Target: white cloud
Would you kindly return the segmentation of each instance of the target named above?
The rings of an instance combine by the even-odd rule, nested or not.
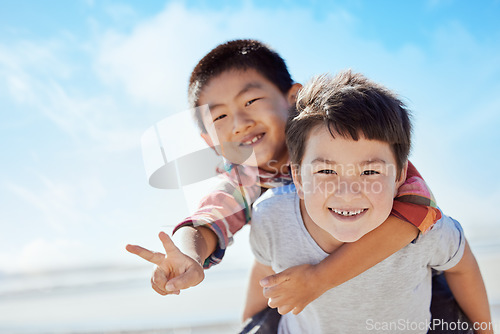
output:
[[[75,142],[94,141],[102,150],[120,150],[138,148],[140,134],[144,130],[133,122],[126,124],[124,116],[131,111],[121,109],[128,104],[118,95],[111,95],[104,92],[90,93],[95,87],[80,84],[79,75],[89,70],[84,68],[85,64],[75,62],[68,57],[69,50],[78,46],[69,41],[59,40],[39,44],[27,41],[21,41],[12,45],[0,45],[0,69],[6,90],[17,106],[22,106],[15,117],[20,118],[29,116],[25,113],[41,114],[56,125]]]
[[[129,35],[114,31],[107,31],[100,41],[100,51],[96,65],[101,76],[108,82],[123,84],[129,94],[138,99],[165,108],[169,107],[181,111],[186,107],[186,98],[187,82],[190,71],[202,53],[200,50],[209,49],[220,34],[216,27],[220,17],[214,17],[188,12],[183,6],[176,4],[171,4],[162,12],[153,18],[138,24]],[[165,110],[165,114],[175,112],[171,110]]]
[[[11,183],[6,183],[6,189],[25,203],[25,207],[36,217],[36,222],[42,226],[50,226],[55,232],[63,234],[76,225],[88,224],[96,219],[89,214],[98,207],[101,200],[107,195],[107,191],[97,179],[88,176],[72,182],[58,181],[50,179],[46,176],[37,173],[42,187],[27,187],[18,185]]]

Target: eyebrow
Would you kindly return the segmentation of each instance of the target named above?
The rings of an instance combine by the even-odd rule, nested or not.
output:
[[[324,163],[333,165],[338,164],[334,161],[319,157],[316,158],[311,161],[311,164],[318,163]]]
[[[249,91],[253,89],[261,89],[262,87],[262,85],[260,83],[256,82],[249,82],[236,94],[235,99],[239,98],[241,96]],[[224,104],[209,104],[208,106],[211,113],[212,109],[222,106]]]
[[[335,161],[331,160],[320,157],[317,157],[311,161],[311,164],[318,163],[324,163],[332,165],[336,165],[338,163]],[[360,162],[359,165],[363,165],[361,166],[377,163],[386,164],[388,163],[384,160],[379,158],[375,158],[373,159],[365,160]]]
[[[262,87],[262,85],[260,83],[256,82],[251,82],[249,83],[248,83],[237,93],[235,97],[237,98],[244,94],[250,90],[255,89],[261,89]]]

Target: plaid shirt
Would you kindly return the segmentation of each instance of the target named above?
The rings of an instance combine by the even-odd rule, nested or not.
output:
[[[265,189],[286,185],[292,183],[291,175],[271,173],[252,167],[237,165],[228,165],[226,169],[220,176],[221,180],[216,188],[208,195],[202,199],[196,212],[176,226],[173,233],[183,226],[204,226],[210,228],[218,237],[217,249],[205,260],[204,267],[208,269],[211,265],[218,264],[222,259],[226,249],[233,241],[233,234],[251,221],[251,206]],[[419,173],[413,165],[409,163],[406,182],[398,189],[391,214],[400,219],[416,226],[423,233],[430,229],[435,222],[441,218],[441,214],[437,207],[432,193]]]

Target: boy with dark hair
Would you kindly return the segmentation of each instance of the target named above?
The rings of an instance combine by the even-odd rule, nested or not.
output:
[[[243,71],[249,69],[255,70],[276,86],[283,95],[286,95],[294,84],[283,59],[274,51],[259,41],[253,40],[237,40],[219,45],[215,48],[201,60],[198,63],[191,73],[188,89],[188,101],[189,105],[195,112],[195,120],[202,132],[206,132],[206,129],[198,109],[200,96],[203,88],[213,78],[229,70],[239,69]]]
[[[191,76],[189,88],[189,100],[195,111],[202,136],[207,143],[228,160],[219,186],[203,199],[197,212],[179,224],[174,233],[178,249],[165,233],[159,234],[168,255],[151,252],[139,246],[127,246],[128,250],[158,265],[152,276],[152,289],[163,295],[175,293],[200,283],[204,277],[203,269],[220,262],[235,233],[251,220],[251,204],[261,195],[261,190],[287,184],[292,182],[288,166],[288,153],[285,142],[285,125],[300,85],[293,82],[282,58],[267,46],[255,40],[236,40],[218,46],[206,55],[195,68]],[[268,298],[279,296],[270,306],[277,307],[282,314],[292,311],[297,314],[309,303],[326,291],[354,277],[408,244],[421,232],[426,232],[441,217],[430,192],[414,167],[410,166],[406,182],[400,187],[390,215],[383,224],[357,242],[344,245],[337,251],[316,265],[303,265],[291,268],[263,280]]]
[[[326,76],[316,77],[300,91],[297,103],[298,114],[287,123],[286,136],[295,187],[291,185],[270,190],[255,202],[250,240],[256,258],[249,295],[254,300],[248,301],[246,312],[252,315],[266,307],[268,298],[259,295],[258,279],[303,263],[317,263],[336,251],[345,243],[355,242],[384,222],[390,214],[399,187],[405,182],[410,144],[411,125],[408,113],[403,103],[389,91],[359,75],[346,71],[333,78]],[[430,322],[431,281],[432,269],[444,271],[458,301],[479,333],[492,333],[489,306],[479,268],[468,246],[459,223],[444,215],[429,232],[416,238],[412,243],[358,276],[328,291],[311,303],[298,315],[286,314],[280,320],[278,333],[426,333],[435,324]]]

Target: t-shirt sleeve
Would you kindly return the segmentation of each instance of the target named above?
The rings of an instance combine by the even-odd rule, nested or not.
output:
[[[463,256],[465,245],[465,237],[461,226],[459,222],[450,217],[443,215],[441,219],[437,222],[432,230],[427,233],[432,235],[433,250],[431,252],[431,258],[429,264],[432,268],[442,272],[456,266]]]

